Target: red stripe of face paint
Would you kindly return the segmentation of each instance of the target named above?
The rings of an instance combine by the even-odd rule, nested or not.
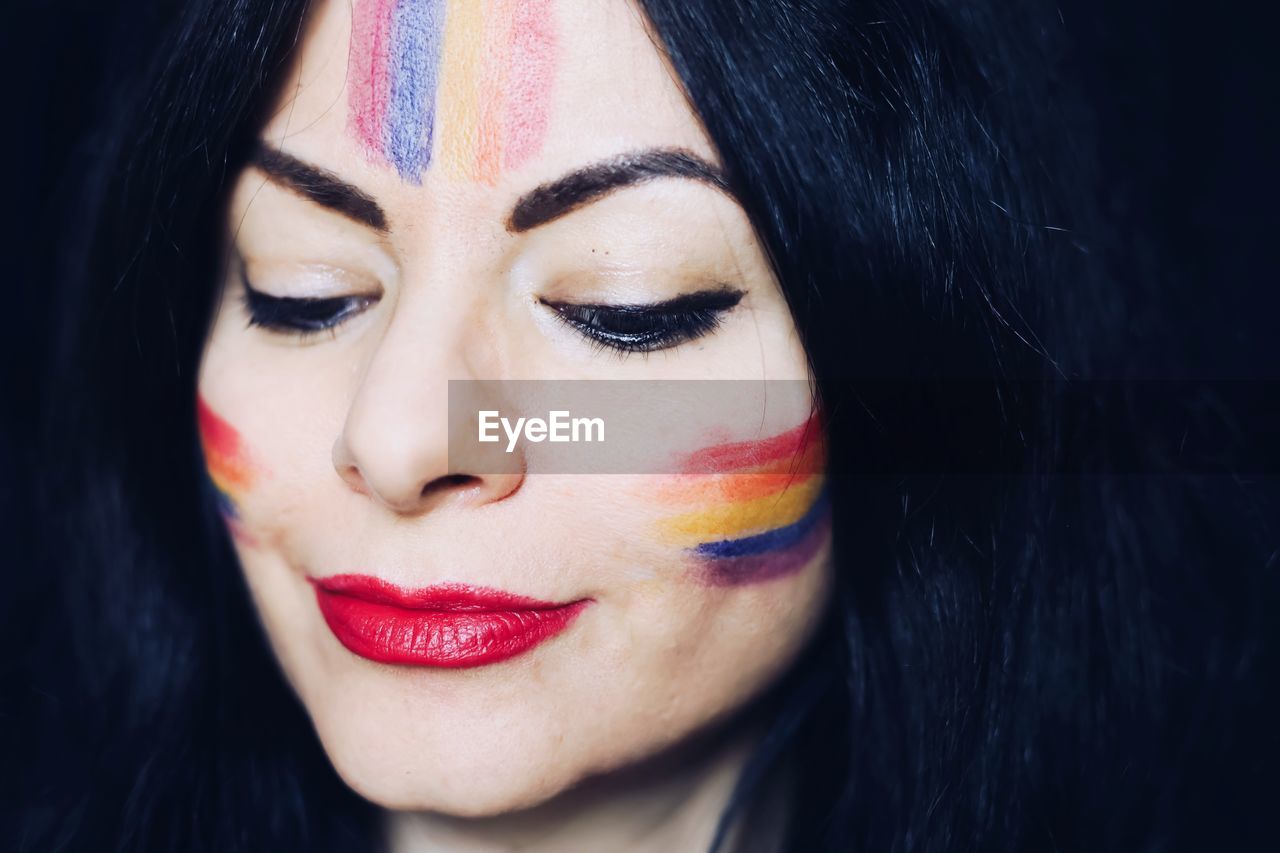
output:
[[[812,443],[819,441],[821,437],[820,422],[814,414],[803,424],[791,430],[762,440],[733,442],[716,445],[700,450],[686,456],[681,467],[681,472],[687,474],[702,474],[729,473],[759,466],[780,460],[792,459],[805,453]]]
[[[254,472],[238,432],[208,406],[202,397],[197,397],[197,419],[200,436],[210,474],[227,486],[232,486],[241,489],[250,487],[254,479]]]
[[[349,57],[348,88],[350,129],[368,153],[381,153],[383,144],[383,128],[389,94],[388,58],[393,0],[357,0],[353,13]]]
[[[212,410],[201,396],[197,401],[198,426],[206,449],[219,455],[228,456],[237,456],[240,451],[240,438],[235,429]]]
[[[556,36],[550,0],[523,0],[516,5],[511,30],[512,40],[509,50],[509,66],[505,76],[508,89],[505,137],[504,167],[511,170],[517,169],[540,150],[546,134],[555,69]]]

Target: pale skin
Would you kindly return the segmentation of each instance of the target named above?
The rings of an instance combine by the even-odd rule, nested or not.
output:
[[[728,194],[700,181],[668,177],[624,188],[521,234],[505,227],[514,202],[529,190],[596,161],[654,147],[687,150],[714,164],[719,158],[634,7],[622,0],[567,0],[554,4],[556,63],[545,139],[533,155],[489,185],[427,167],[416,184],[368,157],[348,132],[350,4],[337,0],[315,4],[279,99],[260,135],[268,145],[357,187],[386,213],[384,231],[313,202],[252,166],[238,177],[227,213],[228,270],[198,375],[201,398],[237,431],[257,473],[252,487],[236,497],[242,535],[233,542],[271,645],[341,778],[357,793],[385,809],[393,851],[704,850],[759,730],[752,703],[788,670],[813,635],[832,584],[829,542],[802,570],[757,583],[718,588],[695,582],[680,549],[654,535],[654,523],[668,514],[632,476],[527,474],[448,476],[445,402],[447,379],[805,379],[810,375],[794,323],[745,214]],[[387,665],[354,655],[327,629],[305,575],[367,572],[410,587],[456,580],[554,601],[594,600],[566,632],[524,654],[492,665],[455,669]],[[659,351],[626,355],[602,350],[556,317],[541,300],[642,303],[667,300],[712,284],[731,286],[743,295],[710,332]],[[256,289],[276,297],[366,297],[341,323],[306,339],[248,323],[240,270]],[[785,775],[779,773],[767,807],[729,849],[771,849],[785,802]]]

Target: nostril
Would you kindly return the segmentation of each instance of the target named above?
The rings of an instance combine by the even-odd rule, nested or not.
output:
[[[422,490],[423,497],[438,493],[479,484],[479,478],[473,475],[459,474],[450,474],[438,477],[427,483]]]

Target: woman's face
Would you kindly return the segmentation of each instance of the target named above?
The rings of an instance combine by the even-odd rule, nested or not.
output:
[[[821,487],[821,439],[804,430],[812,402],[806,393],[757,406],[744,380],[788,380],[805,389],[809,373],[793,321],[743,211],[717,182],[717,156],[636,11],[629,3],[597,0],[358,0],[317,4],[263,133],[264,153],[238,177],[226,219],[228,262],[199,374],[200,428],[211,478],[268,639],[338,772],[358,793],[385,807],[483,816],[537,804],[581,781],[671,748],[743,708],[791,664],[815,627],[830,585],[829,528]],[[571,473],[540,463],[538,443],[476,456],[449,428],[449,380],[627,380],[646,411],[645,390],[668,380],[724,380],[648,437],[675,461],[668,472]],[[497,384],[491,409],[515,405]],[[548,381],[541,394],[553,404],[557,386]]]

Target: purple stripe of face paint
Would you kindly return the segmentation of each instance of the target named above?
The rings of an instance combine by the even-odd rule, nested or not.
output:
[[[702,564],[702,582],[715,586],[727,586],[764,581],[796,572],[804,568],[820,549],[830,528],[830,515],[824,510],[802,539],[787,549],[776,552],[708,560]]]
[[[393,13],[391,46],[388,61],[390,68],[390,90],[384,127],[384,148],[387,157],[403,179],[419,183],[422,170],[430,163],[438,66],[444,29],[445,0],[399,0]]]
[[[825,515],[828,504],[825,488],[804,516],[792,524],[752,536],[701,544],[693,550],[700,557],[715,559],[743,557],[767,554],[791,548],[803,540]]]
[[[217,490],[217,503],[219,511],[224,515],[233,519],[239,517],[238,509],[233,499],[225,492]]]

